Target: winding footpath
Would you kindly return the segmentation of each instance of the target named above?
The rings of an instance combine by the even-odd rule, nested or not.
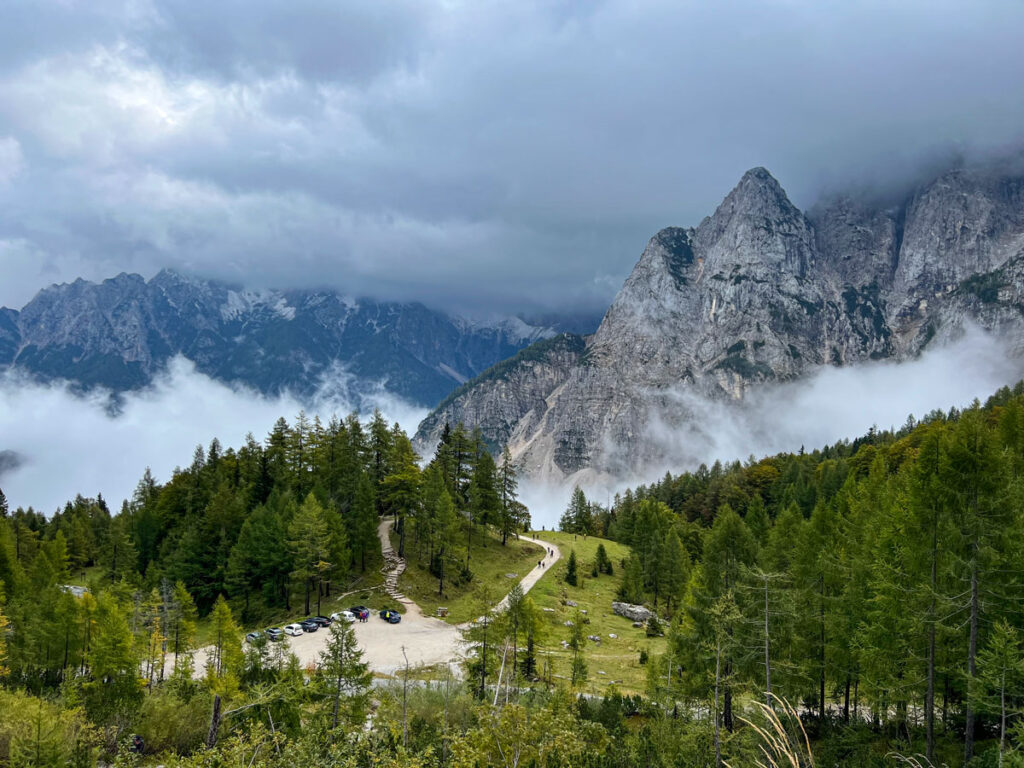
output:
[[[460,631],[468,624],[453,625],[423,613],[419,605],[398,591],[398,581],[407,564],[392,548],[389,535],[393,522],[389,517],[379,523],[378,532],[385,564],[380,571],[385,575],[384,589],[388,596],[404,606],[402,621],[396,625],[387,624],[372,611],[368,622],[358,622],[353,625],[358,643],[371,670],[378,674],[393,675],[405,666],[407,656],[410,667],[448,664],[457,676],[464,653],[464,645]],[[296,637],[286,636],[285,641],[303,666],[317,663],[319,655],[325,646],[328,635],[326,629]],[[518,582],[524,593],[528,592],[537,582],[561,557],[560,549],[553,543],[523,536],[520,540],[544,549],[543,567],[535,566]],[[195,667],[197,675],[203,674],[207,648],[195,652]],[[501,611],[507,607],[507,594],[494,610]]]

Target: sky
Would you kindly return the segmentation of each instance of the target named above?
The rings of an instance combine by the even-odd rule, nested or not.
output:
[[[0,24],[0,304],[19,308],[46,284],[134,271],[149,277],[164,266],[255,287],[326,287],[381,299],[410,300],[464,312],[600,312],[607,306],[652,234],[665,225],[697,225],[751,166],[767,166],[801,207],[838,188],[905,186],[924,170],[957,157],[986,157],[1016,149],[1024,128],[1023,4],[1017,0],[854,0],[838,4],[813,0],[610,0],[606,2],[413,0],[264,3],[257,0],[8,0]]]

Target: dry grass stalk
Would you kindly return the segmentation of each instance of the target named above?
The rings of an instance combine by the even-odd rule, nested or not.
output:
[[[763,727],[746,718],[738,718],[753,729],[760,738],[759,748],[764,758],[755,762],[756,768],[814,768],[814,762],[808,736],[796,711],[786,700],[775,698],[787,722],[796,722],[802,735],[803,743],[792,735],[774,708],[759,702],[753,702],[768,722]],[[727,763],[723,763],[728,768],[733,768]]]

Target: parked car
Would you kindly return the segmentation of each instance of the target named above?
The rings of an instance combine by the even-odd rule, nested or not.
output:
[[[299,636],[303,634],[304,630],[303,626],[298,623],[294,623],[287,625],[284,629],[285,634],[292,636]]]
[[[264,632],[268,639],[272,641],[280,641],[284,639],[284,632],[281,628],[271,627],[264,630]]]
[[[368,608],[359,604],[358,606],[354,606],[349,609],[356,617],[361,620],[365,620],[369,618],[370,612]]]
[[[315,622],[321,627],[329,627],[333,619],[318,615],[310,618]]]
[[[320,626],[312,618],[308,618],[299,622],[299,623],[303,630],[308,633],[316,632]]]
[[[380,618],[385,620],[392,624],[400,623],[401,619],[401,615],[396,611],[385,608],[380,611],[379,614]]]
[[[343,610],[339,612],[332,613],[330,617],[333,621],[345,621],[351,623],[356,621],[356,616],[351,610]]]
[[[264,637],[261,633],[255,632],[250,632],[245,635],[245,641],[250,644],[257,644],[263,641]]]

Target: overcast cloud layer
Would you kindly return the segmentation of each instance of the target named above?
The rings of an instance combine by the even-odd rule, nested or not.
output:
[[[727,0],[723,2],[487,2],[396,0],[384,3],[291,1],[12,0],[0,14],[0,303],[20,308],[43,284],[77,278],[101,279],[125,270],[151,275],[163,265],[252,285],[331,286],[380,298],[416,299],[464,310],[603,309],[653,232],[664,225],[696,225],[752,165],[769,166],[800,206],[812,203],[821,190],[854,183],[900,183],[935,159],[1000,153],[1017,144],[1024,124],[1023,2],[1006,0],[821,3],[817,0]]]

